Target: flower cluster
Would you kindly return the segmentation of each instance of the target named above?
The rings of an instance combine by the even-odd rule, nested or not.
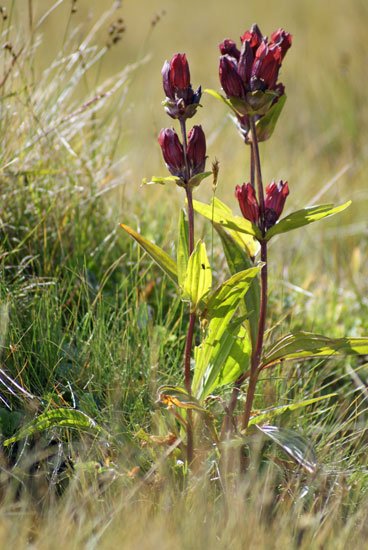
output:
[[[204,172],[206,159],[206,141],[204,132],[200,125],[195,125],[186,136],[185,130],[185,120],[192,117],[195,113],[201,96],[201,86],[194,93],[191,86],[189,66],[185,54],[176,53],[169,62],[167,60],[162,68],[163,86],[166,98],[163,103],[166,111],[171,117],[180,121],[182,126],[184,144],[182,144],[175,130],[171,128],[161,129],[158,139],[166,165],[171,174],[180,178],[178,184],[182,186],[194,181],[193,177]]]
[[[206,158],[206,144],[205,135],[201,126],[196,124],[190,131],[187,138],[187,153],[188,167],[186,165],[183,147],[175,130],[170,128],[162,129],[158,138],[166,165],[171,174],[180,178],[185,182],[189,181],[192,177],[204,171]]]
[[[281,96],[284,92],[283,85],[277,83],[278,75],[283,60],[292,42],[292,36],[281,28],[271,35],[270,40],[262,35],[257,25],[253,25],[251,29],[245,32],[241,38],[242,46],[239,51],[234,41],[226,39],[219,46],[221,54],[219,72],[221,84],[228,97],[242,99],[245,103],[244,107],[246,111],[242,114],[252,114],[257,110],[264,114],[264,105],[259,95],[251,97],[254,92],[273,92],[273,99]]]
[[[267,230],[274,225],[279,218],[283,210],[285,202],[289,192],[288,182],[284,182],[281,180],[277,183],[273,180],[265,189],[266,193],[264,201],[264,211],[263,215],[264,225],[264,229]],[[244,217],[253,223],[259,225],[261,216],[261,212],[253,186],[249,183],[236,186],[235,195],[238,200],[241,211]]]
[[[190,81],[190,75],[189,66],[185,54],[176,53],[169,62],[165,61],[162,71],[163,82],[163,86],[166,97],[163,103],[166,111],[173,119],[184,119],[191,118],[195,113],[201,97],[201,87],[199,86],[196,91],[193,91]]]
[[[248,136],[250,126],[248,116],[254,116],[258,118],[265,115],[277,102],[284,94],[284,87],[282,83],[278,83],[278,77],[282,62],[292,43],[292,36],[281,28],[274,32],[269,39],[263,35],[257,25],[253,25],[250,30],[246,31],[240,38],[242,45],[240,51],[233,40],[225,39],[219,46],[221,54],[219,68],[220,81],[223,89],[238,114],[235,121],[242,136],[246,143],[249,141]],[[267,132],[259,139],[267,139],[269,136]]]

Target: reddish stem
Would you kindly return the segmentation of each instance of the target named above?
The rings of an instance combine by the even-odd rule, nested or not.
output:
[[[187,186],[186,188],[186,192],[188,208],[187,207],[188,215],[188,225],[189,255],[193,253],[194,247],[194,213],[192,193],[192,189]]]
[[[180,119],[180,124],[182,136],[183,148],[184,155],[185,171],[185,183],[187,184],[190,178],[190,174],[189,167],[187,152],[187,141],[186,126],[185,119]],[[188,216],[189,214],[189,204],[188,206]],[[188,187],[187,189],[186,187],[187,191],[188,193]],[[190,232],[190,227],[189,230]]]
[[[255,167],[254,154],[254,150],[252,142],[250,142],[250,152],[251,150],[250,159],[250,182],[253,188],[255,188]]]
[[[194,214],[192,194],[192,190],[188,184],[190,178],[190,174],[187,153],[187,140],[185,120],[180,119],[180,123],[182,136],[185,167],[185,177],[187,202],[188,222],[189,255],[191,255],[194,249]],[[184,358],[184,375],[185,387],[189,395],[191,395],[191,372],[190,370],[191,356],[196,318],[196,312],[190,312],[189,324],[186,339]],[[187,461],[189,465],[192,463],[194,451],[193,424],[192,411],[188,409],[187,414]]]
[[[264,213],[265,209],[264,204],[264,197],[262,177],[261,168],[260,156],[258,143],[256,131],[256,126],[254,117],[249,117],[252,137],[252,149],[256,175],[257,185],[258,202],[260,207],[260,228],[263,234],[264,230]]]
[[[248,426],[253,404],[261,359],[262,353],[267,311],[267,292],[268,282],[267,259],[267,242],[262,239],[261,243],[261,260],[264,264],[261,270],[261,290],[260,311],[256,344],[252,352],[250,372],[243,373],[237,380],[233,389],[222,432],[222,437],[231,432],[233,415],[242,383],[249,375],[249,382],[244,411],[242,419],[242,429],[245,430]],[[260,208],[260,228],[264,236],[264,215],[265,209],[260,157],[254,117],[250,117],[250,126],[252,134],[251,153],[251,166],[250,171],[251,183],[254,187],[254,179],[256,174],[257,191]]]
[[[242,429],[245,430],[248,426],[255,394],[255,391],[259,373],[259,369],[263,346],[267,309],[267,289],[268,283],[267,260],[267,242],[263,240],[261,243],[261,260],[264,264],[261,270],[261,289],[260,312],[258,328],[257,340],[255,349],[252,355],[251,369],[244,412],[242,420]]]
[[[255,394],[256,386],[258,378],[263,345],[265,327],[267,310],[267,292],[268,282],[267,259],[267,241],[262,238],[261,245],[261,260],[264,264],[261,270],[261,289],[260,312],[256,345],[252,355],[250,375],[245,406],[242,421],[242,429],[246,430],[248,426]],[[260,208],[260,228],[264,237],[265,227],[265,210],[263,186],[260,157],[254,117],[250,117],[250,124],[252,135],[252,145],[255,167],[257,184],[258,200]]]

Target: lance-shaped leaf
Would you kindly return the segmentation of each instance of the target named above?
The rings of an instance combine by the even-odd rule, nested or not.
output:
[[[308,473],[313,474],[316,472],[317,466],[317,461],[315,453],[311,443],[298,433],[292,430],[269,425],[265,425],[263,426],[258,426],[258,428],[263,434],[274,442],[298,464],[304,468]]]
[[[125,224],[120,224],[120,225],[148,254],[171,279],[177,284],[178,282],[177,267],[173,259],[162,249]]]
[[[266,232],[265,239],[268,240],[275,235],[289,231],[309,224],[324,218],[341,212],[351,205],[351,200],[345,203],[336,207],[331,204],[307,207],[306,208],[292,213],[283,218]]]
[[[329,394],[301,401],[302,402],[292,403],[288,404],[271,408],[258,413],[250,418],[248,426],[261,424],[269,421],[287,412],[291,412],[308,406],[313,404],[336,396],[338,394],[332,393]]]
[[[228,228],[226,228],[226,232],[232,237],[234,241],[238,244],[239,248],[248,253],[248,256],[252,259],[255,257],[259,250],[260,246],[256,238],[248,234]],[[218,215],[222,213],[227,216],[232,216],[232,211],[228,206],[217,198],[215,196],[211,201],[210,205],[204,205],[205,209],[200,205],[201,210],[200,213],[212,222],[219,233],[218,228],[223,229],[221,225],[215,223],[214,216],[215,210]],[[248,261],[248,265],[242,267],[242,270],[253,265],[252,263]]]
[[[205,89],[204,92],[223,102],[237,115],[243,116],[244,115],[262,115],[268,112],[269,109],[277,94],[270,90],[264,92],[260,91],[248,92],[246,96],[246,101],[237,97],[233,97],[227,98],[213,89]]]
[[[229,230],[233,230],[238,232],[247,234],[262,240],[262,235],[258,227],[246,219],[239,216],[234,216],[231,211],[205,204],[198,201],[193,201],[193,205],[195,210],[205,217]]]
[[[4,446],[8,446],[13,443],[27,437],[54,427],[75,429],[95,433],[103,432],[106,433],[96,422],[84,413],[75,409],[61,408],[58,409],[47,411],[41,414],[36,418],[18,431],[16,435],[4,441]]]
[[[364,355],[368,354],[368,338],[354,338],[346,337],[333,339],[317,334],[302,331],[286,335],[273,345],[265,354],[262,364],[262,369],[285,360],[297,360],[316,357],[339,355]]]
[[[142,181],[142,185],[165,185],[166,183],[171,184],[176,184],[180,186],[184,186],[185,185],[184,181],[180,178],[176,176],[172,176],[160,177],[152,176],[151,179],[144,178]]]
[[[204,92],[219,100],[226,104],[237,116],[238,112],[234,107],[230,101],[230,100],[226,98],[226,97],[219,93],[215,90],[211,89],[205,89]]]
[[[224,230],[221,226],[214,224],[216,230],[220,237],[230,272],[233,275],[248,268],[253,267],[253,263],[250,259],[244,247],[239,242],[238,236],[243,237],[233,231]],[[260,302],[260,285],[257,277],[253,279],[248,292],[245,293],[243,308],[241,306],[241,313],[246,316],[253,347],[255,346],[258,332],[258,326]]]
[[[269,139],[272,135],[276,126],[278,119],[285,104],[286,100],[286,95],[282,95],[277,101],[268,111],[267,114],[259,118],[259,119],[256,123],[256,128],[257,138],[259,142]]]
[[[203,298],[210,291],[212,284],[212,273],[206,251],[205,243],[199,240],[193,252],[189,258],[187,268],[185,279],[183,283],[183,300],[189,300],[191,304],[191,311],[195,311]]]
[[[181,209],[179,217],[178,233],[177,248],[177,265],[178,283],[181,289],[183,286],[186,275],[189,257],[188,234],[188,223],[185,215],[185,211]]]
[[[206,319],[218,319],[222,314],[226,315],[233,314],[238,306],[240,301],[248,290],[253,279],[257,276],[262,267],[258,266],[236,273],[223,283],[209,296],[206,304],[205,315]]]
[[[196,368],[193,383],[193,387],[198,399],[203,400],[219,387],[233,383],[244,371],[248,369],[251,352],[251,344],[248,332],[245,328],[237,323],[228,325],[218,339],[210,337],[205,340],[200,346],[196,347],[194,356]],[[209,325],[209,332],[213,328]],[[204,374],[200,377],[201,371]]]
[[[224,349],[233,350],[233,358],[236,355],[232,346],[240,343],[234,344],[234,336],[238,337],[239,333],[231,333],[231,329],[230,324],[234,314],[249,288],[253,279],[258,275],[260,268],[256,267],[235,274],[226,281],[208,298],[204,315],[209,321],[207,336],[195,353],[195,366],[192,389],[194,395],[203,399],[206,395],[210,386],[206,381],[211,380],[211,382],[217,379],[221,372]],[[247,354],[246,351],[248,345],[244,340],[243,356],[244,360],[244,364],[240,363],[240,372],[244,372],[248,366]],[[219,352],[221,361],[216,359]]]
[[[208,171],[206,172],[199,173],[195,175],[189,180],[188,185],[191,187],[197,187],[203,180],[213,174],[211,173],[213,172],[209,171]]]
[[[254,266],[252,259],[254,258],[258,251],[260,246],[257,240],[251,236],[228,228],[224,229],[221,225],[214,223],[214,226],[221,239],[225,255],[231,275]],[[242,314],[247,316],[253,347],[255,344],[258,330],[258,326],[260,295],[260,288],[258,278],[254,278],[249,290],[244,296],[245,304]],[[218,213],[222,212],[227,215],[232,215],[231,209],[225,204],[217,198],[213,198],[210,205],[211,210],[207,207],[202,213],[212,221],[215,209]]]

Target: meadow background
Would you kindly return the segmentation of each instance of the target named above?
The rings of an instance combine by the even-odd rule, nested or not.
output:
[[[223,501],[204,476],[192,481],[188,491],[182,491],[159,461],[160,451],[143,447],[139,430],[155,433],[160,426],[155,390],[163,382],[180,382],[186,315],[169,282],[118,228],[120,222],[128,223],[173,253],[177,217],[184,195],[176,188],[141,187],[141,178],[166,174],[157,140],[160,128],[173,125],[162,109],[161,66],[176,52],[187,52],[193,85],[218,89],[218,43],[228,37],[236,39],[255,21],[265,35],[282,26],[295,37],[280,74],[288,99],[273,138],[261,146],[264,180],[288,179],[290,191],[286,209],[291,211],[309,204],[354,201],[345,213],[273,241],[270,252],[270,322],[278,327],[269,337],[299,328],[334,336],[367,336],[367,245],[368,85],[366,31],[368,23],[368,4],[363,0],[329,2],[308,0],[202,2],[157,0],[139,2],[12,0],[2,3],[0,77],[0,199],[1,318],[0,423],[3,440],[42,411],[73,406],[89,415],[109,432],[114,443],[82,431],[53,429],[13,445],[2,453],[0,540],[17,548],[33,544],[35,548],[111,546],[153,548],[249,547],[362,547],[367,532],[364,520],[367,512],[367,366],[364,359],[314,361],[283,369],[259,385],[258,408],[334,391],[338,395],[325,406],[310,407],[302,416],[290,415],[281,422],[303,433],[314,444],[320,464],[319,475],[284,478],[276,468],[256,474]],[[220,175],[217,196],[237,210],[233,188],[247,180],[248,160],[244,147],[223,106],[205,94],[196,120],[206,131],[209,161],[220,160]],[[207,225],[198,219],[197,234],[212,244],[216,279],[224,280],[226,267],[219,244]],[[204,181],[196,194],[201,201],[212,197],[211,184]]]

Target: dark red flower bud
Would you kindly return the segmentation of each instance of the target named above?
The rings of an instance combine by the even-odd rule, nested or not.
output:
[[[174,99],[175,95],[174,94],[174,90],[171,85],[170,80],[170,63],[167,61],[165,61],[161,72],[163,80],[163,85],[164,91],[167,97],[171,99]]]
[[[194,116],[198,107],[201,96],[201,87],[199,86],[196,91],[193,91],[190,81],[190,75],[189,66],[185,54],[176,53],[169,62],[166,61],[162,69],[163,87],[166,95],[166,99],[163,104],[168,115],[175,119],[180,119],[185,120]]]
[[[170,62],[170,66],[169,77],[171,87],[175,89],[183,90],[187,89],[190,85],[190,75],[189,66],[187,61],[186,54],[182,54],[178,53],[173,56]]]
[[[190,175],[192,176],[202,172],[204,172],[206,159],[206,142],[205,135],[201,126],[196,124],[190,131],[188,135],[188,143],[187,152],[190,170]]]
[[[281,180],[277,183],[274,181],[269,184],[266,188],[265,205],[265,228],[268,229],[276,223],[280,216],[283,210],[286,199],[289,194],[288,182],[284,182]]]
[[[183,178],[185,171],[185,165],[183,148],[178,136],[172,128],[161,129],[158,139],[159,144],[160,144],[166,165],[171,174],[178,177]]]
[[[292,42],[292,36],[283,29],[279,29],[273,33],[270,42],[261,32],[257,25],[253,25],[250,30],[246,31],[241,37],[242,47],[240,51],[240,55],[235,43],[229,39],[224,40],[220,45],[220,50],[223,55],[220,59],[220,70],[219,70],[221,85],[227,96],[231,100],[233,108],[241,114],[262,116],[266,115],[268,111],[284,93],[284,87],[277,82],[282,61]],[[240,99],[242,102],[232,101],[232,98]],[[247,136],[241,127],[241,134]],[[266,93],[270,91],[275,94]]]
[[[219,48],[222,55],[229,55],[237,60],[239,60],[240,54],[240,52],[237,47],[235,42],[234,41],[229,39],[225,39],[222,43],[219,44]]]
[[[257,224],[259,220],[259,207],[255,193],[254,189],[250,183],[244,184],[241,186],[237,185],[235,189],[235,195],[238,200],[241,211],[244,217],[253,223]]]
[[[221,85],[227,96],[232,97],[236,97],[241,98],[244,94],[244,89],[243,85],[242,80],[237,71],[237,65],[236,60],[228,55],[225,55],[220,58],[219,74]]]
[[[265,83],[265,88],[272,89],[275,87],[277,81],[279,70],[281,66],[282,57],[281,48],[275,45],[269,47],[266,41],[263,41],[257,50],[252,70],[252,77],[255,77]]]
[[[238,64],[238,73],[245,84],[249,89],[249,84],[251,76],[254,57],[253,49],[249,40],[244,40],[242,47],[240,57]]]
[[[240,38],[241,42],[248,41],[249,41],[250,45],[253,49],[254,53],[260,45],[263,39],[263,36],[257,24],[253,24],[250,30],[245,31],[245,32]]]
[[[292,35],[286,32],[284,29],[280,28],[271,35],[270,44],[271,45],[273,44],[279,46],[281,49],[282,59],[282,61],[286,54],[286,53],[291,46],[292,44]]]

